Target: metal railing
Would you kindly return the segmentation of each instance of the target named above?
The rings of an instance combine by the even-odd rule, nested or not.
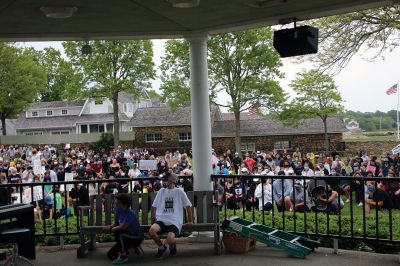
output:
[[[292,202],[296,202],[296,193],[295,184],[305,184],[300,193],[308,208],[300,210],[296,207],[288,211],[283,207],[279,212],[277,204],[277,195],[272,194],[272,210],[259,209],[259,201],[263,201],[260,206],[264,206],[264,195],[267,191],[261,189],[262,195],[258,200],[254,199],[254,192],[245,191],[243,197],[235,195],[241,190],[231,190],[232,197],[227,196],[226,190],[220,198],[221,212],[221,218],[226,218],[232,215],[242,217],[260,224],[267,225],[301,235],[315,237],[326,237],[334,239],[370,241],[383,243],[400,244],[400,210],[391,207],[386,209],[382,207],[371,209],[370,214],[366,213],[365,203],[367,190],[366,185],[368,181],[373,181],[375,192],[384,184],[395,182],[400,183],[400,178],[362,177],[329,176],[319,177],[290,176],[235,175],[212,175],[212,179],[216,188],[221,184],[226,189],[226,183],[231,180],[238,183],[242,188],[253,190],[255,185],[270,180],[271,188],[274,193],[274,186],[279,185],[281,191],[285,191],[285,182],[289,182],[293,189],[290,198]],[[326,208],[318,206],[320,198],[310,192],[307,188],[314,187],[318,192],[327,193],[326,184],[338,193],[339,200],[345,196],[341,186],[342,182],[348,184],[350,192],[348,201],[343,202],[344,206],[334,210],[329,207],[329,203],[325,201]],[[354,199],[355,193],[359,193],[358,197],[364,206],[355,206]],[[375,205],[380,201],[375,196]],[[284,197],[278,196],[279,199],[284,201]]]
[[[400,178],[362,177],[330,177],[276,176],[248,175],[212,175],[211,180],[214,185],[214,189],[220,191],[220,197],[216,200],[220,205],[220,214],[221,220],[230,216],[239,216],[255,222],[302,235],[314,237],[327,237],[333,239],[371,241],[379,243],[400,244],[400,211],[391,207],[386,210],[379,208],[373,209],[368,215],[364,207],[359,207],[354,201],[355,193],[359,193],[358,197],[365,205],[366,186],[367,182],[374,181],[375,191],[383,184],[394,182],[400,182]],[[0,189],[11,189],[17,191],[22,202],[30,203],[42,211],[49,207],[45,199],[45,191],[50,187],[59,186],[62,196],[63,208],[72,207],[68,200],[68,195],[73,187],[82,184],[88,191],[90,185],[95,186],[98,194],[105,194],[104,186],[111,183],[130,184],[123,192],[133,193],[133,182],[148,180],[154,183],[160,180],[159,178],[125,178],[122,179],[80,180],[72,181],[11,184],[0,184]],[[285,191],[285,181],[293,187],[298,183],[307,184],[301,192],[309,207],[306,211],[295,208],[290,212],[283,208],[280,213],[276,206],[276,197],[272,196],[272,208],[268,211],[263,208],[259,210],[259,203],[254,196],[254,188],[265,180],[271,180],[271,190],[274,191],[274,185],[279,184],[281,191]],[[61,217],[54,217],[50,223],[48,217],[43,217],[41,224],[36,217],[37,227],[36,237],[42,237],[53,236],[57,237],[79,235],[79,222],[77,213],[70,214],[66,213]],[[339,187],[342,182],[347,182],[350,188],[349,201],[344,203],[346,207],[338,209],[336,213],[332,211],[321,210],[316,203],[315,195],[309,194],[308,188],[312,186],[321,189],[321,182],[329,184],[338,193],[339,197],[344,197],[344,192]],[[236,190],[233,190],[233,202],[227,197],[225,184],[231,179],[239,181],[247,191],[243,191],[243,198],[236,197]],[[52,208],[56,211],[57,200],[56,191],[52,190]],[[294,188],[290,196],[294,202],[298,194]],[[261,189],[261,196],[259,200],[264,201],[265,190]],[[78,196],[74,204],[78,206],[82,204]],[[228,208],[228,202],[233,203],[234,208]],[[283,182],[274,182],[279,179]],[[261,202],[263,207],[265,202]],[[375,203],[379,202],[376,198]],[[222,185],[222,189],[218,184]]]

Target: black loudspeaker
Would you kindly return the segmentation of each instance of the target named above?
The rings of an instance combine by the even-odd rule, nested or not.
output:
[[[274,32],[273,46],[277,50],[281,57],[289,57],[301,55],[317,53],[318,51],[318,29],[310,26],[303,26],[290,29],[279,30]]]

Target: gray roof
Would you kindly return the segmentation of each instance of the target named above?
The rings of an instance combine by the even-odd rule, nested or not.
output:
[[[191,125],[191,111],[190,107],[178,107],[174,112],[167,107],[150,107],[148,108],[138,108],[131,119],[131,123],[133,127],[141,127],[164,126],[190,125]]]
[[[60,101],[42,102],[38,102],[32,103],[29,107],[29,109],[35,109],[54,108],[58,108],[77,107],[83,107],[85,100],[81,100],[82,101]]]
[[[43,117],[27,118],[23,115],[20,115],[15,124],[16,124],[15,127],[18,131],[18,129],[22,130],[29,129],[37,129],[58,128],[67,128],[74,127],[77,120],[78,116],[61,116]]]
[[[123,91],[122,91],[118,93],[118,99],[119,103],[133,103],[134,101],[134,94],[125,92]]]
[[[324,132],[322,120],[318,118],[304,120],[298,127],[292,127],[284,126],[281,122],[273,120],[261,118],[257,116],[251,116],[244,112],[241,116],[241,136],[287,135],[296,134],[312,134],[317,133],[319,134]],[[133,116],[131,120],[132,127],[155,127],[168,126],[191,125],[191,107],[180,107],[173,111],[166,107],[152,107],[150,108],[139,108]],[[227,137],[234,136],[235,127],[233,115],[229,113],[223,113],[220,120],[215,121],[212,132],[214,137]],[[343,118],[339,116],[328,118],[328,132],[333,133],[341,133],[347,131]],[[212,112],[219,108],[212,106]]]
[[[241,136],[255,136],[278,135],[307,134],[319,134],[324,133],[324,129],[322,121],[320,118],[314,118],[312,119],[306,119],[296,127],[284,126],[281,122],[268,119],[249,119],[241,120]],[[216,121],[213,128],[213,137],[232,137],[235,133],[235,120],[225,120],[223,121]],[[342,117],[332,117],[327,120],[329,134],[330,133],[342,133],[347,131]]]
[[[254,119],[259,119],[261,118],[257,115],[252,115],[248,112],[244,112],[240,113],[240,118],[241,120]],[[234,113],[221,113],[221,116],[222,120],[235,120],[235,118]]]
[[[85,122],[113,122],[113,113],[102,113],[100,114],[84,114],[79,117],[78,118],[76,122],[80,123]],[[124,113],[120,112],[119,115],[120,122],[121,121],[129,121],[129,119]]]

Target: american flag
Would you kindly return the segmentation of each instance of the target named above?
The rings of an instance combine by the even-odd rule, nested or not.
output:
[[[259,111],[257,106],[253,105],[249,108],[249,116],[257,116],[257,115]]]
[[[398,89],[398,85],[396,85],[398,84],[394,85],[387,90],[386,93],[388,95],[394,94],[397,93]]]

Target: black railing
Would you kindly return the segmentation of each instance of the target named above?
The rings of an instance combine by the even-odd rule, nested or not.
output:
[[[331,177],[275,176],[249,175],[211,175],[215,190],[219,190],[220,195],[217,201],[220,206],[220,214],[221,220],[231,216],[239,216],[255,222],[291,232],[308,236],[358,240],[385,243],[400,244],[400,210],[392,208],[375,208],[368,214],[363,206],[357,206],[354,196],[365,205],[366,185],[369,181],[374,181],[375,192],[380,186],[395,182],[400,182],[400,178]],[[96,191],[90,190],[100,195],[106,193],[103,184],[115,183],[120,184],[131,184],[121,192],[134,193],[133,188],[134,182],[147,180],[154,183],[161,179],[154,178],[83,180],[59,182],[49,182],[14,184],[0,184],[0,188],[12,189],[18,193],[22,202],[34,204],[38,212],[42,212],[52,205],[53,211],[57,211],[57,192],[52,188],[59,186],[64,212],[52,218],[43,217],[41,223],[36,216],[37,230],[36,237],[79,235],[79,220],[77,214],[74,210],[70,216],[67,209],[68,205],[72,209],[87,202],[82,203],[78,197],[72,205],[68,201],[70,190],[80,184],[89,191],[90,186],[96,187]],[[285,181],[287,186],[293,188],[302,184],[306,184],[301,191],[307,209],[295,208],[289,211],[284,208],[279,211],[276,204],[280,197],[272,193],[271,205],[269,210],[263,207],[266,205],[265,189],[261,189],[261,196],[257,200],[254,194],[256,188],[261,182],[271,180],[270,190],[274,192],[274,186],[280,185],[279,189],[275,187],[276,191],[285,191]],[[321,200],[326,196],[326,183],[337,192],[339,197],[344,198],[344,191],[340,188],[343,183],[348,184],[350,190],[349,197],[349,202],[344,202],[344,208],[332,209]],[[233,199],[229,198],[227,187],[228,181],[237,179],[244,191],[232,189]],[[51,186],[52,192],[52,203],[45,201],[45,193]],[[296,197],[300,195],[295,188],[293,193],[289,193],[289,199],[296,203]],[[380,202],[375,197],[375,203]],[[243,193],[241,197],[236,193]],[[282,182],[274,182],[278,180]]]
[[[79,223],[78,206],[90,205],[90,191],[96,195],[107,194],[107,185],[121,193],[133,193],[134,185],[135,181],[144,182],[146,181],[154,183],[159,182],[159,178],[146,178],[126,178],[108,179],[82,180],[51,182],[46,182],[6,184],[0,184],[0,189],[6,189],[11,196],[8,204],[19,203],[23,203],[32,204],[35,208],[36,237],[47,237],[51,236],[56,237],[78,235],[80,226]],[[71,204],[69,201],[74,188],[76,190],[78,185],[84,186],[86,190],[84,196],[85,200],[82,201],[78,191],[76,192],[75,199]],[[62,201],[62,208],[57,208],[60,198]],[[46,197],[51,195],[51,203]],[[109,194],[114,194],[113,190],[109,190]],[[52,211],[53,217],[48,217]],[[129,185],[124,189],[122,185]],[[49,226],[53,228],[49,233]],[[58,187],[58,192],[53,188]],[[46,194],[47,189],[50,193]],[[96,189],[90,189],[91,186]],[[56,195],[60,192],[60,196]]]
[[[329,176],[319,177],[248,175],[211,175],[215,188],[221,187],[225,189],[220,199],[222,218],[226,218],[232,215],[242,217],[255,222],[302,235],[314,237],[328,237],[333,239],[370,241],[384,243],[400,244],[400,210],[389,205],[391,194],[386,194],[389,198],[383,198],[384,206],[371,209],[370,214],[366,213],[365,201],[372,196],[372,202],[368,201],[370,205],[379,205],[381,194],[374,196],[374,192],[393,182],[400,183],[400,178],[362,177]],[[286,192],[286,199],[295,204],[297,197],[302,194],[298,201],[304,200],[306,207],[299,205],[288,210],[285,206],[283,208],[278,206],[281,202],[285,202],[285,198],[276,193],[281,191]],[[270,193],[272,190],[271,208],[265,208],[265,193]],[[261,197],[255,200],[254,186],[261,185]],[[343,200],[345,193],[342,189],[348,185],[348,201]],[[335,192],[338,196],[334,203],[327,201]],[[371,195],[367,195],[367,184],[373,184]],[[353,201],[355,193],[363,206],[359,206]],[[226,192],[228,186],[235,187]],[[268,185],[262,186],[262,182],[267,182]],[[298,190],[293,188],[296,186],[302,187]],[[278,185],[279,189],[273,188]]]

